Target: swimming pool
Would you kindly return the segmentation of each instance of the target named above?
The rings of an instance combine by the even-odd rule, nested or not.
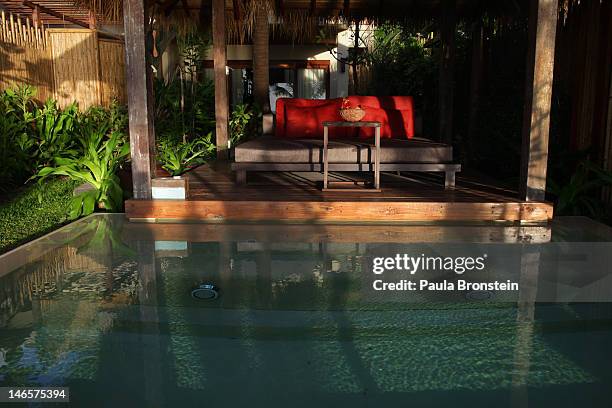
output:
[[[426,253],[434,245],[468,245],[478,251],[506,242],[524,247],[538,243],[579,241],[593,244],[612,241],[610,229],[584,219],[570,218],[553,223],[552,227],[324,225],[130,224],[120,215],[95,215],[79,221],[0,258],[0,386],[67,386],[72,403],[93,406],[360,406],[611,406],[612,302],[536,302],[536,298],[511,300],[495,292],[472,292],[442,296],[438,293],[377,292],[371,289],[371,257],[402,252]],[[566,274],[555,282],[555,294],[570,286],[593,291],[609,282],[606,275],[590,281]],[[495,270],[507,267],[502,276],[524,271],[532,252],[515,261],[504,259]],[[217,299],[195,299],[191,292],[202,284],[214,285]]]

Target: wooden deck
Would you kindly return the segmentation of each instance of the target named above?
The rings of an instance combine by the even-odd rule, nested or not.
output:
[[[426,174],[401,174],[383,173],[381,179],[382,193],[360,192],[321,192],[322,175],[318,173],[276,172],[249,173],[248,185],[238,187],[228,166],[218,164],[214,166],[204,165],[188,173],[190,194],[189,200],[127,200],[126,205],[126,216],[133,220],[150,221],[154,220],[231,221],[260,221],[264,220],[313,223],[322,222],[379,222],[383,223],[456,221],[466,222],[495,221],[544,223],[552,219],[553,209],[551,203],[519,201],[515,192],[480,183],[459,174],[455,190],[444,190],[442,177]],[[356,180],[359,176],[354,173],[330,173],[330,180]]]

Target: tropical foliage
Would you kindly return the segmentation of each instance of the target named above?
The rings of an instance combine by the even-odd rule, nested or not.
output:
[[[186,139],[194,139],[205,135],[214,130],[215,125],[214,92],[214,83],[204,75],[203,62],[206,56],[206,52],[210,46],[210,40],[202,34],[188,34],[181,36],[172,35],[165,33],[162,37],[176,37],[181,63],[164,79],[156,78],[154,83],[155,105],[155,129],[158,142],[171,141],[177,142]]]
[[[88,184],[89,190],[72,198],[68,216],[72,219],[93,212],[96,207],[116,211],[122,208],[123,194],[117,176],[117,170],[126,160],[129,154],[129,144],[126,137],[127,115],[123,107],[115,103],[109,108],[93,107],[84,112],[80,112],[76,103],[60,108],[55,101],[49,100],[40,106],[34,102],[36,90],[28,85],[17,88],[5,90],[0,95],[0,192],[14,190],[27,181],[37,178],[40,185],[51,176],[63,176],[79,182]],[[42,186],[38,191],[42,201]]]
[[[549,178],[547,182],[549,192],[555,201],[555,213],[558,215],[585,215],[597,219],[601,219],[607,216],[606,211],[606,207],[602,199],[602,188],[612,188],[612,172],[603,169],[587,159],[582,159],[575,167],[575,171],[567,177],[560,180]]]
[[[34,137],[29,139],[33,146],[28,146],[32,150],[32,155],[37,166],[47,166],[51,165],[58,159],[73,156],[77,154],[75,142],[73,137],[78,113],[78,108],[75,102],[62,110],[57,107],[56,101],[49,100],[40,108],[34,108],[34,120],[35,128]]]
[[[171,140],[164,140],[158,146],[158,160],[164,169],[173,176],[178,176],[184,173],[191,168],[203,163],[208,159],[213,158],[217,147],[212,143],[212,133],[203,137],[188,141],[177,143]]]
[[[74,219],[80,216],[93,213],[96,207],[102,208],[112,212],[121,210],[123,202],[123,193],[117,173],[119,166],[125,162],[129,154],[129,145],[122,134],[117,131],[113,131],[108,134],[109,128],[105,127],[94,129],[85,124],[81,129],[78,139],[82,149],[82,155],[65,158],[56,158],[54,167],[43,167],[36,175],[41,181],[50,176],[66,176],[74,180],[89,184],[92,188],[73,197],[70,205],[69,218]]]
[[[198,32],[176,37],[182,63],[165,79],[156,79],[154,83],[155,95],[155,128],[157,147],[157,158],[162,167],[173,176],[179,175],[213,157],[215,149],[214,133],[215,127],[214,83],[202,74],[203,70],[202,62],[210,45],[209,39]],[[167,32],[161,37],[169,37]]]
[[[431,43],[427,40],[432,27],[426,26],[422,28],[398,24],[383,24],[374,31],[372,38],[373,45],[371,51],[367,53],[366,63],[371,73],[371,78],[356,92],[371,95],[409,95],[414,97],[416,105],[423,117],[424,131],[428,135],[436,134],[437,114],[437,77],[439,64],[436,56],[432,51]]]
[[[261,133],[259,124],[261,123],[262,114],[261,110],[254,105],[244,104],[240,104],[235,106],[231,114],[229,122],[230,146],[235,146],[251,137],[257,136]]]
[[[191,80],[187,81],[179,77],[173,77],[168,82],[158,79],[154,81],[155,95],[155,108],[154,113],[156,138],[158,142],[169,141],[177,142],[185,138],[195,138],[209,133],[215,129],[214,96],[214,86],[211,80],[204,78],[196,82]]]

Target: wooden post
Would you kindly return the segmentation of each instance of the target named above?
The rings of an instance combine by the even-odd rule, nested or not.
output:
[[[155,174],[155,139],[151,106],[152,102],[151,93],[151,74],[147,61],[145,39],[146,41],[146,20],[144,0],[124,0],[124,20],[126,60],[126,78],[128,102],[128,107],[132,173],[133,183],[133,195],[135,199],[151,199],[151,180]]]
[[[472,52],[469,107],[469,117],[467,145],[467,149],[468,157],[472,157],[474,153],[474,140],[477,123],[483,71],[484,55],[484,30],[482,22],[482,16],[479,16],[472,26]]]
[[[37,28],[41,26],[40,9],[38,5],[36,5],[32,11],[32,18],[35,28]]]
[[[139,312],[141,321],[149,322],[146,332],[151,334],[142,336],[142,368],[144,374],[143,394],[147,406],[155,406],[164,400],[163,392],[164,366],[160,363],[164,360],[162,357],[168,348],[165,336],[160,336],[160,317],[159,308],[152,306],[158,304],[158,294],[160,282],[157,281],[157,275],[154,243],[150,241],[136,241],[135,245],[137,254],[139,286],[138,290]],[[126,3],[133,0],[125,0]]]
[[[455,58],[456,2],[456,0],[443,0],[441,4],[442,9],[441,13],[440,30],[440,55],[439,88],[439,136],[441,141],[450,144],[453,140],[453,123],[454,101],[454,80]]]
[[[554,66],[556,31],[558,12],[558,0],[531,0],[531,9],[529,19],[529,27],[524,114],[520,184],[519,188],[520,198],[526,201],[537,201],[544,200],[545,196],[548,153],[549,132]]]
[[[533,351],[533,338],[535,322],[535,306],[537,295],[538,284],[540,265],[540,254],[538,251],[538,245],[534,248],[526,245],[522,251],[521,258],[519,291],[517,303],[517,311],[513,369],[511,400],[513,406],[527,406],[528,397],[527,392],[527,383],[529,375]]]
[[[261,107],[264,113],[270,112],[269,95],[269,37],[268,10],[265,3],[253,3],[255,8],[255,19],[253,31],[253,75],[254,97],[255,102]]]
[[[95,12],[92,10],[88,10],[88,24],[90,29],[92,30],[96,30],[97,28],[97,18]]]
[[[227,159],[228,139],[228,101],[227,82],[226,67],[227,63],[226,48],[225,13],[225,4],[224,0],[212,0],[212,7],[213,33],[213,54],[214,72],[215,94],[216,143],[217,147],[217,158],[222,160]]]

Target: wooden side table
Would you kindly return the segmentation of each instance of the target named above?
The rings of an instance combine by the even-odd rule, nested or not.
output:
[[[324,132],[323,155],[324,178],[323,183],[323,191],[344,191],[353,192],[357,191],[362,192],[380,192],[380,131],[381,123],[376,121],[360,121],[356,122],[340,121],[324,121],[323,124]],[[375,128],[374,159],[374,188],[367,188],[359,189],[329,188],[329,182],[328,180],[329,166],[328,143],[329,135],[329,127],[371,127]]]

